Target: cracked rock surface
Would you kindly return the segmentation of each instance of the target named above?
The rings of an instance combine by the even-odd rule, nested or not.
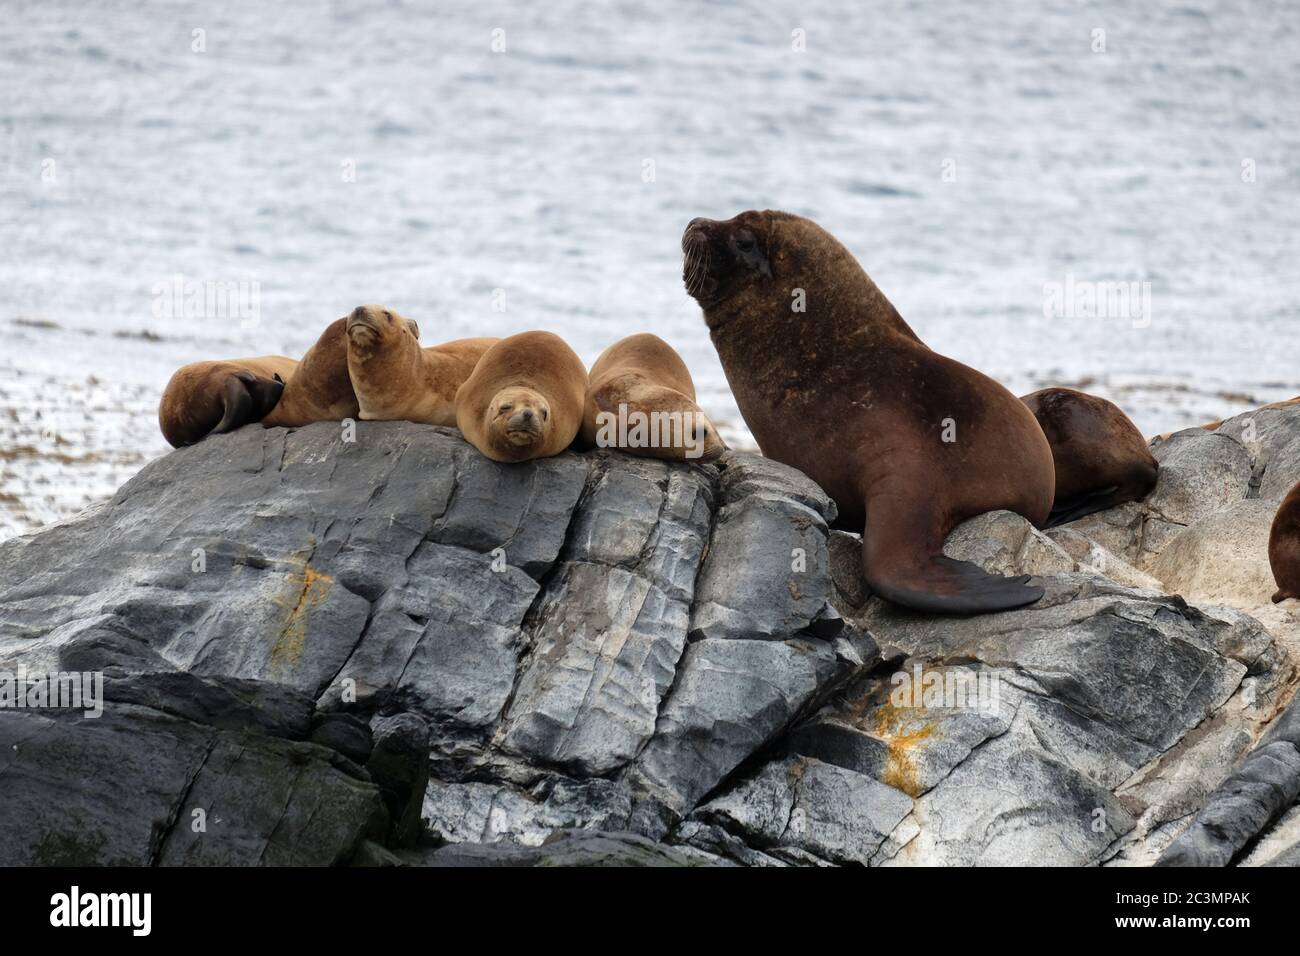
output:
[[[953,532],[947,552],[998,572],[1036,574],[1047,595],[1028,609],[970,618],[917,615],[874,598],[860,576],[857,535],[831,530],[835,505],[803,474],[755,455],[731,454],[713,465],[676,464],[599,451],[510,466],[487,461],[450,428],[362,421],[348,443],[333,422],[293,430],[250,427],[172,453],[146,467],[111,499],[65,522],[0,545],[0,673],[96,672],[103,675],[103,715],[72,708],[0,706],[0,863],[491,865],[799,865],[1244,863],[1281,866],[1300,857],[1294,692],[1295,611],[1256,607],[1260,570],[1252,536],[1300,463],[1300,411],[1264,410],[1252,428],[1233,418],[1216,433],[1180,433],[1157,445],[1162,479],[1150,498],[1043,533],[1008,512],[980,516]],[[1245,554],[1221,575],[1205,553]]]

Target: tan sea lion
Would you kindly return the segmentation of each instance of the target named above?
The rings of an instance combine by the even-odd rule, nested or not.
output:
[[[555,455],[569,447],[581,427],[588,376],[580,359],[562,339],[546,331],[530,331],[504,338],[487,350],[456,395],[456,420],[465,437],[486,456],[499,462],[516,462]]]
[[[696,403],[696,394],[689,370],[675,349],[654,334],[642,333],[626,337],[605,350],[591,367],[584,405],[582,437],[586,447],[615,447],[634,455],[672,460],[713,461],[727,449],[716,429]]]
[[[319,421],[338,421],[359,416],[359,405],[348,373],[347,354],[346,317],[331,323],[300,360],[291,378],[287,379],[282,396],[275,407],[261,422],[268,427],[278,426],[297,427]]]
[[[1289,598],[1300,598],[1300,483],[1297,483],[1282,501],[1271,526],[1268,549],[1270,566],[1279,589],[1272,597],[1272,603],[1278,603]]]
[[[273,409],[281,398],[286,382],[293,375],[297,362],[283,355],[189,363],[174,373],[164,390],[159,407],[159,424],[165,438],[174,448],[192,444],[213,433],[225,433],[261,419]]]
[[[418,326],[393,311],[377,305],[358,306],[347,319],[348,368],[359,405],[361,418],[367,420],[404,420],[435,425],[456,426],[456,392],[469,376],[485,351],[500,340],[496,338],[466,338],[427,348],[420,348]]]
[[[1141,500],[1155,487],[1159,466],[1140,431],[1118,406],[1103,398],[1063,387],[1051,387],[1034,392],[1021,398],[1037,419],[1051,447],[1055,474],[1054,502],[1048,524],[1054,526],[1125,502]]]
[[[927,349],[844,246],[814,222],[788,213],[748,211],[726,221],[692,220],[682,238],[686,290],[698,301],[739,408],[763,454],[808,473],[833,498],[844,521],[863,528],[863,565],[866,582],[885,599],[925,611],[972,613],[1011,608],[1036,601],[1044,593],[1024,576],[1002,577],[942,554],[946,536],[960,521],[984,512],[1006,508],[1041,526],[1050,513],[1054,488],[1051,450],[1033,414],[1016,397],[986,375]]]

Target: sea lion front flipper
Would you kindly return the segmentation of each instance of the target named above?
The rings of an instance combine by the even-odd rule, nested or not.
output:
[[[224,414],[221,420],[213,429],[213,434],[224,434],[251,422],[255,419],[254,404],[247,382],[242,374],[233,374],[226,377],[222,391]]]
[[[1119,486],[1113,485],[1061,502],[1054,502],[1052,509],[1045,527],[1049,528],[1084,517],[1131,499],[1118,494]]]
[[[1029,584],[1029,575],[1010,577],[989,573],[973,563],[949,558],[941,553],[942,538],[930,508],[921,499],[911,508],[895,499],[885,502],[877,499],[869,503],[863,539],[863,567],[865,580],[874,592],[893,602],[916,610],[933,613],[972,614],[1006,610],[1033,603],[1044,595],[1043,588]]]

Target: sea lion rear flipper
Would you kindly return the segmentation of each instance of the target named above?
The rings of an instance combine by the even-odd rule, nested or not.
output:
[[[940,556],[910,571],[891,574],[868,581],[873,590],[890,601],[921,611],[935,613],[970,614],[1007,610],[1033,603],[1045,594],[1041,587],[1029,584],[1030,575],[1008,577],[987,572],[973,563]]]
[[[233,374],[226,377],[222,391],[222,398],[224,406],[224,416],[213,430],[213,434],[224,434],[251,422],[255,419],[254,403],[247,384],[240,375]]]
[[[970,614],[1006,610],[1033,603],[1045,594],[1042,588],[1029,584],[1029,575],[1010,577],[989,573],[973,563],[949,558],[941,553],[942,538],[933,509],[922,498],[911,502],[884,496],[869,503],[863,539],[863,567],[865,580],[874,592],[895,603],[924,612]]]
[[[1050,528],[1106,509],[1120,503],[1119,486],[1113,485],[1061,502],[1055,502],[1045,527]]]

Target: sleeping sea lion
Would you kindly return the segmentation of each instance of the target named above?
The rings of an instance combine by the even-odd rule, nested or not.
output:
[[[487,350],[456,395],[456,421],[464,436],[486,456],[499,462],[516,462],[555,455],[570,447],[581,426],[588,377],[581,360],[560,337],[545,331],[531,331],[504,338]]]
[[[1054,526],[1125,502],[1142,500],[1154,487],[1158,476],[1158,465],[1141,433],[1119,407],[1103,398],[1067,388],[1051,387],[1026,395],[1021,399],[1036,417],[1051,447],[1055,474],[1054,502],[1048,524]]]
[[[712,461],[727,449],[712,423],[698,407],[692,378],[683,360],[669,344],[653,334],[643,333],[626,337],[605,350],[590,368],[582,428],[583,443],[588,447],[615,447],[634,455],[673,460]]]
[[[282,356],[265,356],[254,358],[196,362],[183,366],[174,373],[164,390],[158,412],[160,428],[166,440],[174,447],[192,444],[212,433],[225,433],[261,419],[273,409],[281,398],[287,380],[291,378],[297,364],[293,359]]]

